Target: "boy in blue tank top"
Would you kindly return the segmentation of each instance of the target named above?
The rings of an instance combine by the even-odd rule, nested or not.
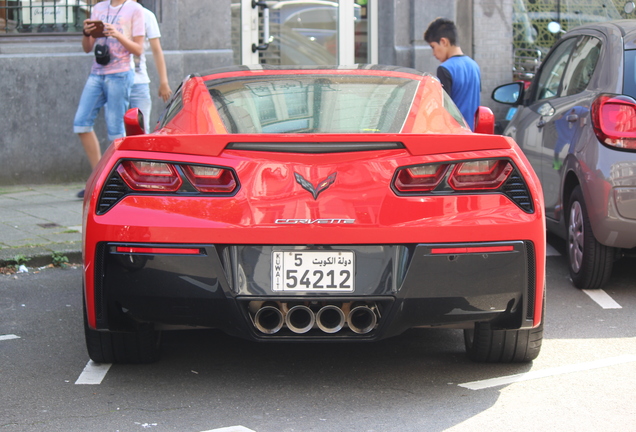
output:
[[[481,80],[479,67],[475,61],[463,54],[460,46],[456,45],[457,37],[457,29],[453,21],[443,18],[438,18],[430,23],[424,34],[424,39],[432,48],[434,57],[442,63],[437,70],[437,75],[446,91],[457,106],[472,130],[474,130],[474,118],[480,103]]]

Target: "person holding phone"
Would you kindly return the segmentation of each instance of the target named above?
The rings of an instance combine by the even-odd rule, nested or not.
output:
[[[144,49],[143,44],[145,33],[144,15],[142,6],[131,0],[106,0],[98,3],[93,7],[90,19],[84,20],[82,47],[87,54],[95,49],[96,58],[92,64],[90,74],[83,90],[74,120],[74,132],[78,134],[92,168],[96,166],[101,156],[100,144],[94,131],[94,122],[101,108],[107,103],[109,108],[105,111],[105,116],[109,141],[125,136],[123,117],[129,105],[130,94],[134,80],[134,71],[131,65],[131,55],[141,55]],[[99,36],[100,23],[95,21],[101,21],[103,25],[103,37],[94,38],[93,34]],[[84,191],[78,192],[78,197],[83,197]]]

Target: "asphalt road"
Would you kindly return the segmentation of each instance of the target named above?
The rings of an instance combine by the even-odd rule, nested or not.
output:
[[[538,359],[528,365],[488,365],[472,363],[465,358],[462,333],[456,330],[412,330],[398,337],[373,344],[319,344],[315,345],[259,344],[231,338],[215,331],[193,331],[165,333],[162,360],[149,366],[91,365],[84,347],[81,302],[81,269],[32,269],[28,274],[0,276],[0,432],[83,431],[165,431],[196,432],[218,430],[225,432],[358,431],[564,431],[635,431],[636,407],[632,400],[636,385],[636,259],[618,262],[611,282],[597,300],[570,285],[564,256],[549,256],[548,265],[547,316],[543,349]],[[80,384],[94,379],[95,384]]]

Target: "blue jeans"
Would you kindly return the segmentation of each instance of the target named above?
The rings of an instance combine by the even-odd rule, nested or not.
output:
[[[94,122],[101,108],[108,102],[108,108],[105,112],[105,116],[109,141],[126,136],[123,117],[128,108],[131,89],[134,82],[134,71],[113,74],[103,75],[90,74],[82,93],[74,121],[74,133],[84,133],[93,131]]]
[[[152,104],[149,85],[148,83],[140,83],[136,84],[133,84],[130,99],[130,108],[139,108],[143,115],[144,121],[144,128],[146,133],[150,133],[150,119]]]

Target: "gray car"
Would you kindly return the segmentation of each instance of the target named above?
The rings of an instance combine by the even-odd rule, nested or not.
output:
[[[600,288],[609,278],[615,261],[627,253],[634,253],[636,241],[636,20],[622,20],[582,26],[565,33],[548,54],[529,87],[525,90],[522,83],[511,83],[496,88],[492,94],[495,101],[512,105],[515,112],[504,133],[517,141],[541,180],[544,194],[548,229],[567,240],[570,273],[575,286],[582,289]]]

